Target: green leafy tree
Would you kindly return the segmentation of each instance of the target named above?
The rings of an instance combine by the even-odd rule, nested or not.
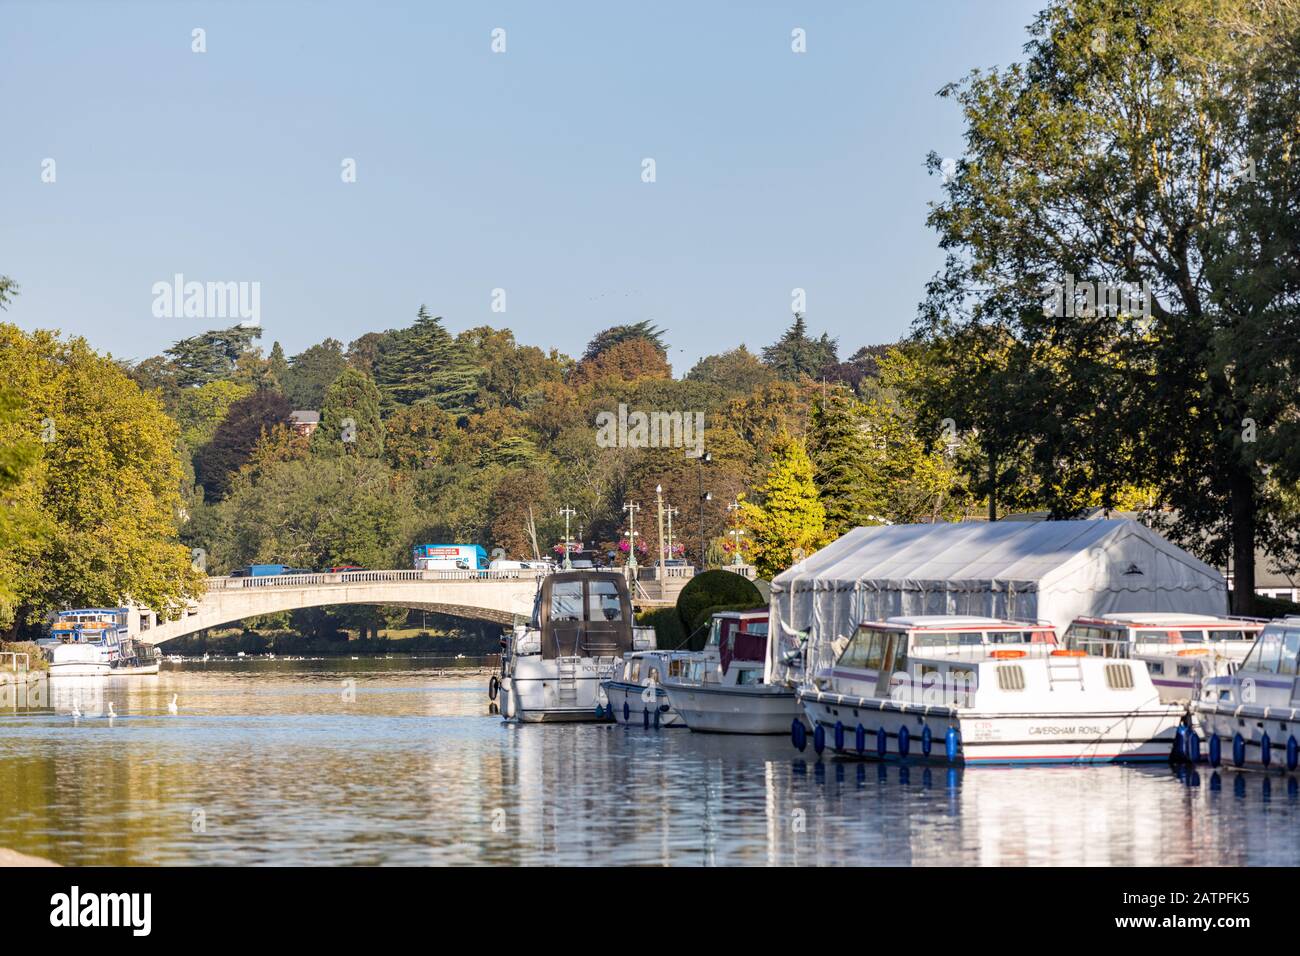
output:
[[[184,390],[180,393],[175,416],[181,430],[181,439],[189,450],[197,449],[212,439],[218,426],[225,417],[233,403],[251,394],[253,390],[250,385],[223,379],[217,379],[200,386]]]
[[[1233,560],[1236,609],[1247,613],[1253,604],[1255,547],[1275,548],[1277,501],[1269,493],[1261,457],[1281,454],[1296,386],[1283,343],[1294,341],[1295,285],[1282,280],[1270,262],[1290,239],[1297,199],[1294,105],[1297,80],[1295,65],[1294,23],[1281,4],[1222,0],[1074,0],[1052,3],[1033,21],[1025,64],[979,73],[941,92],[959,103],[967,121],[966,153],[929,218],[949,259],[931,285],[917,331],[929,340],[974,334],[1006,337],[1002,400],[1008,415],[990,426],[1027,455],[1035,480],[1055,515],[1067,515],[1096,490],[1109,507],[1132,485],[1152,485],[1179,516],[1172,533],[1220,567]],[[1083,282],[1113,290],[1105,302],[1056,292]],[[975,414],[974,403],[958,403],[946,417]],[[1249,441],[1251,422],[1271,437],[1271,443]],[[1272,78],[1267,97],[1254,94],[1262,73]],[[994,482],[1006,459],[989,460]],[[1254,161],[1253,178],[1242,175],[1241,163]]]
[[[0,555],[11,554],[22,542],[43,536],[47,529],[31,492],[34,483],[28,477],[41,460],[40,445],[25,426],[31,410],[20,394],[4,388],[0,392]],[[22,568],[0,557],[0,631],[8,631],[15,623]]]
[[[380,397],[377,387],[367,374],[347,367],[335,380],[325,395],[322,406],[320,424],[312,436],[311,445],[314,453],[329,456],[352,454],[365,458],[383,457],[385,428],[380,416]]]
[[[33,629],[49,611],[59,607],[109,605],[133,601],[169,614],[177,603],[201,591],[201,577],[192,569],[189,552],[176,540],[182,468],[175,452],[179,431],[153,395],[143,393],[114,360],[94,353],[82,339],[63,341],[47,331],[27,334],[10,325],[0,325],[0,380],[10,383],[26,397],[29,411],[6,425],[4,448],[17,448],[21,460],[28,460],[33,442],[40,445],[40,461],[25,465],[5,493],[8,499],[40,514],[48,533],[23,536],[0,550],[0,581],[10,582],[18,625]]]
[[[707,384],[715,393],[719,399],[744,394],[749,394],[777,379],[776,373],[743,345],[729,351],[700,359],[687,374],[687,379]]]
[[[328,338],[322,342],[293,357],[283,377],[283,392],[295,409],[320,410],[328,389],[343,371],[346,366],[342,343],[332,338]]]
[[[747,550],[760,575],[769,578],[789,567],[795,561],[822,546],[825,540],[825,510],[819,498],[814,479],[814,468],[803,441],[783,435],[778,442],[768,475],[757,490],[759,502],[741,499],[739,516],[748,534]]]

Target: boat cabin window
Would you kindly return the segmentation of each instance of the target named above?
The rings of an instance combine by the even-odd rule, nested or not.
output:
[[[630,680],[633,682],[639,682],[641,667],[640,661],[638,660],[632,664],[632,667]]]
[[[588,620],[613,622],[622,621],[622,604],[618,589],[614,582],[603,580],[588,581],[589,603]],[[573,582],[579,590],[579,606],[581,583]]]
[[[706,646],[716,647],[720,645],[723,624],[723,619],[715,617],[711,619]]]
[[[1209,637],[1211,642],[1226,641],[1241,641],[1253,639],[1256,635],[1252,632],[1248,632],[1239,630],[1210,630]]]
[[[756,685],[762,683],[763,671],[755,668],[744,668],[739,671],[737,675],[737,683],[740,685]]]
[[[753,620],[742,623],[742,632],[748,635],[766,637],[769,633],[769,626],[767,620]]]
[[[577,622],[583,620],[583,582],[579,581],[555,582],[552,591],[551,598],[550,621],[555,622]]]
[[[837,663],[841,666],[864,669],[879,669],[882,665],[885,646],[889,633],[861,627],[850,641],[842,653]]]
[[[1300,653],[1300,628],[1280,628],[1266,627],[1262,632],[1241,666],[1241,671],[1250,671],[1285,674],[1296,674],[1297,658]]]

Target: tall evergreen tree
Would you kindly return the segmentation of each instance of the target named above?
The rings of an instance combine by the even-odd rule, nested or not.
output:
[[[832,387],[813,405],[809,442],[815,467],[815,479],[826,514],[826,529],[833,537],[869,521],[878,503],[872,500],[872,484],[869,473],[873,456],[860,413],[860,403],[843,387]]]
[[[803,377],[816,378],[827,368],[838,364],[837,343],[824,333],[817,340],[809,336],[804,315],[796,313],[792,324],[779,341],[763,349],[763,361],[783,379],[796,382]]]
[[[385,431],[380,412],[380,394],[370,376],[348,367],[337,378],[327,392],[321,407],[321,418],[319,426],[313,434],[311,444],[314,453],[329,456],[354,455],[364,458],[379,458],[383,456]]]
[[[420,305],[414,325],[390,333],[380,345],[375,365],[375,380],[385,401],[396,405],[433,404],[455,414],[464,414],[469,411],[477,390],[478,370],[467,357],[465,350],[445,329],[440,317],[431,316],[425,306]]]
[[[164,352],[176,370],[177,383],[182,387],[201,385],[233,374],[240,359],[253,350],[253,341],[262,335],[261,327],[236,326],[227,329],[210,331],[177,342]]]

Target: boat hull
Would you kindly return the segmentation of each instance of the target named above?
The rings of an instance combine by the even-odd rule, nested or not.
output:
[[[61,661],[51,662],[49,666],[49,677],[72,677],[107,676],[114,671],[107,662],[97,662],[96,661]]]
[[[1169,761],[1185,711],[1179,706],[1157,705],[1127,713],[1050,712],[1017,714],[982,713],[955,708],[902,704],[871,699],[846,702],[839,695],[800,691],[800,697],[809,723],[823,732],[826,750],[840,756],[874,760],[902,760],[960,765],[1075,764]],[[948,758],[948,731],[956,730],[956,757]],[[858,726],[863,726],[862,750],[858,750]],[[837,723],[842,729],[842,745],[837,746]],[[878,732],[884,730],[883,746]]]
[[[802,718],[802,710],[793,691],[768,685],[753,685],[741,686],[668,684],[666,688],[671,707],[679,714],[691,731],[705,733],[764,735],[789,734],[794,720]]]
[[[653,688],[653,703],[648,697],[649,686],[621,681],[606,681],[603,685],[610,712],[615,723],[643,726],[648,722],[654,726],[656,710],[658,714],[658,728],[686,728],[686,723],[670,704],[666,691],[660,685]]]
[[[1295,771],[1300,760],[1300,709],[1282,706],[1233,705],[1229,703],[1199,701],[1193,704],[1194,727],[1204,739],[1200,741],[1199,750],[1202,759],[1211,759],[1210,738],[1217,737],[1219,741],[1219,767],[1277,771]],[[1266,751],[1264,736],[1268,737]]]
[[[581,669],[580,673],[561,687],[558,669],[553,661],[517,660],[515,673],[502,679],[499,690],[501,713],[506,720],[524,723],[579,722],[599,722],[608,720],[607,698],[600,684],[609,679],[614,663],[602,664],[592,663]]]

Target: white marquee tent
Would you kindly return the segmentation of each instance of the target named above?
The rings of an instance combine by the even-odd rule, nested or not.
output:
[[[833,641],[851,635],[861,622],[897,616],[957,614],[1052,622],[1060,635],[1075,617],[1127,611],[1166,611],[1219,615],[1227,613],[1227,590],[1221,573],[1132,519],[948,523],[859,527],[776,577],[772,582],[768,680],[801,680],[802,674],[783,663],[795,660],[800,640],[806,635],[808,675],[834,663]]]

